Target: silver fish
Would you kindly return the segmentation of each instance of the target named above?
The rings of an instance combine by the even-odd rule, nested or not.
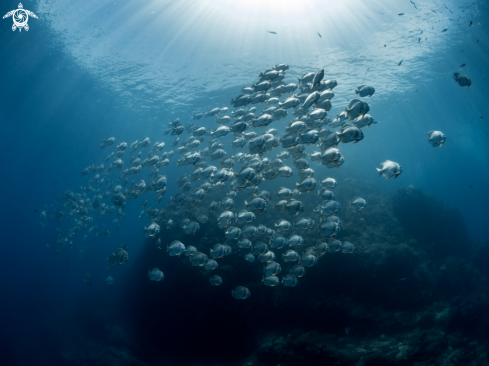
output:
[[[287,250],[282,256],[284,262],[292,262],[300,260],[300,257],[298,253],[293,250]]]
[[[357,196],[353,198],[351,202],[351,207],[352,207],[356,210],[363,210],[367,205],[366,201],[362,198]]]
[[[210,278],[209,282],[211,286],[220,286],[222,283],[222,278],[220,276],[216,275],[215,275]]]
[[[280,282],[279,278],[273,275],[269,275],[271,276],[264,276],[262,280],[263,284],[267,286],[271,286],[272,287],[278,285]]]
[[[381,164],[381,168],[376,168],[377,172],[378,172],[379,176],[383,176],[384,180],[392,177],[396,178],[402,173],[402,169],[400,165],[398,163],[388,160],[384,160]]]
[[[282,279],[282,284],[286,287],[292,287],[296,286],[298,282],[297,277],[296,277],[292,274],[286,274]]]
[[[164,279],[164,275],[162,271],[157,268],[154,268],[154,269],[150,271],[148,269],[148,276],[151,281],[160,281]]]
[[[440,131],[429,131],[427,134],[426,138],[431,146],[436,147],[442,147],[446,140],[446,135],[444,134]]]
[[[250,296],[250,292],[248,288],[241,286],[237,286],[236,289],[232,291],[232,297],[236,299],[245,299],[249,297]]]
[[[355,93],[361,97],[370,97],[375,93],[375,89],[372,86],[362,85],[355,89]]]
[[[184,244],[179,241],[175,240],[168,246],[167,247],[167,253],[171,256],[179,256],[184,253],[185,253],[185,248]]]

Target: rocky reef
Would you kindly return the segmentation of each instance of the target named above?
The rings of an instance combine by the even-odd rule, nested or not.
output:
[[[170,257],[150,239],[128,273],[116,316],[105,316],[103,321],[130,333],[131,341],[123,345],[132,351],[133,362],[119,364],[182,365],[251,365],[262,366],[329,365],[444,365],[487,365],[489,357],[489,316],[486,310],[489,298],[488,281],[488,245],[470,241],[461,213],[417,189],[412,187],[401,189],[389,197],[372,191],[367,195],[368,210],[361,212],[346,209],[342,212],[343,228],[340,239],[350,241],[356,245],[354,254],[326,253],[315,267],[309,268],[297,287],[266,287],[261,284],[261,266],[232,255],[220,260],[218,272],[223,279],[223,286],[211,287],[208,283],[208,273],[189,264],[186,257]],[[224,242],[223,231],[212,224],[206,224],[194,237],[176,231],[162,235],[163,247],[175,239],[200,248],[209,248],[217,242]],[[250,288],[251,298],[242,301],[231,299],[231,291],[237,284]],[[157,266],[163,269],[166,278],[158,283],[146,280],[147,270]],[[108,347],[118,347],[111,339],[112,330],[107,330],[105,338]],[[315,242],[321,239],[307,233],[304,240]],[[263,218],[272,225],[274,217],[272,212]],[[305,204],[314,197],[304,197]]]

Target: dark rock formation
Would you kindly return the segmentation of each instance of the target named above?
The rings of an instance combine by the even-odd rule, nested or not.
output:
[[[418,245],[428,251],[438,251],[438,256],[442,258],[449,255],[465,255],[472,245],[470,238],[469,238],[462,214],[457,210],[448,206],[443,202],[435,199],[417,189],[411,187],[400,189],[394,197],[393,204],[394,213],[402,226],[406,234],[416,239]]]
[[[116,323],[128,330],[136,341],[135,357],[150,365],[166,365],[170,359],[178,364],[275,365],[287,366],[332,364],[339,365],[484,365],[488,356],[487,332],[489,328],[487,309],[489,297],[486,262],[473,259],[487,251],[487,246],[470,242],[461,214],[414,188],[400,189],[392,198],[372,193],[367,198],[369,205],[366,211],[356,212],[345,207],[342,212],[343,228],[339,240],[350,240],[356,247],[355,254],[327,253],[315,267],[306,269],[306,274],[295,288],[267,287],[261,284],[261,264],[245,262],[240,253],[222,259],[216,272],[223,278],[223,285],[216,288],[208,285],[209,274],[189,264],[187,257],[169,257],[165,250],[156,248],[154,240],[148,240],[143,251],[131,266]],[[206,253],[215,243],[224,242],[223,231],[209,222],[193,237],[178,231],[162,233],[163,248],[173,240],[179,240]],[[242,301],[231,299],[231,291],[237,284],[250,288],[251,298]],[[155,267],[164,270],[165,279],[158,283],[147,280],[147,270]],[[321,240],[315,232],[304,234],[305,242],[312,243]],[[270,227],[273,223],[274,215],[273,211],[261,217]]]

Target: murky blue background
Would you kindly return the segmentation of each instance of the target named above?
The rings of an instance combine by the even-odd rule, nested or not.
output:
[[[0,198],[0,287],[2,334],[17,360],[31,357],[22,350],[43,353],[43,328],[56,319],[69,318],[77,305],[122,289],[122,282],[107,290],[102,279],[89,288],[83,281],[83,273],[90,270],[93,277],[106,278],[105,258],[109,247],[131,242],[133,259],[143,241],[141,220],[136,219],[140,206],[130,204],[122,227],[80,263],[74,254],[55,257],[43,251],[46,244],[55,242],[54,226],[39,229],[36,208],[52,203],[65,191],[86,184],[80,173],[87,165],[100,164],[108,153],[97,149],[102,139],[114,135],[118,142],[149,138],[170,144],[171,139],[162,135],[166,123],[179,116],[186,123],[194,113],[227,106],[240,88],[255,81],[258,73],[282,62],[290,65],[285,81],[292,82],[306,72],[324,66],[326,78],[338,79],[332,113],[333,117],[354,97],[353,88],[362,84],[374,85],[377,93],[370,99],[371,113],[379,123],[364,131],[366,140],[357,145],[341,147],[346,161],[337,174],[359,180],[387,193],[412,185],[462,211],[472,239],[488,241],[487,208],[489,201],[489,101],[488,4],[484,1],[416,2],[418,11],[407,1],[338,1],[306,3],[277,1],[264,6],[260,1],[114,1],[25,1],[23,6],[37,14],[39,19],[29,18],[30,31],[12,32],[10,18],[0,21],[0,155],[1,159]],[[397,180],[379,180],[374,168],[386,158],[400,163],[405,171]],[[432,148],[424,139],[428,130],[442,130],[448,137],[443,148]],[[466,73],[472,80],[471,88],[461,88],[451,79],[454,72]],[[4,14],[18,6],[15,2],[3,1],[0,9]],[[177,190],[171,178],[163,204]],[[196,122],[208,128],[216,127],[212,118]],[[164,173],[171,177],[176,165],[175,157]]]

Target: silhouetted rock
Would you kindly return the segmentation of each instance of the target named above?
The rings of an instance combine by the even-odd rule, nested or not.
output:
[[[284,366],[329,364],[346,365],[446,365],[472,364],[483,365],[487,344],[484,336],[489,328],[489,317],[485,315],[488,298],[487,273],[474,265],[469,258],[488,249],[481,244],[477,247],[470,241],[461,213],[413,187],[399,190],[390,198],[373,192],[367,197],[369,208],[360,212],[345,207],[342,213],[343,229],[338,239],[351,241],[355,246],[354,254],[328,253],[320,258],[317,265],[306,269],[306,274],[295,288],[267,287],[261,284],[261,264],[247,262],[242,258],[245,252],[234,248],[232,255],[219,260],[219,268],[213,272],[223,277],[223,286],[211,287],[208,282],[210,274],[202,269],[191,266],[187,257],[169,257],[165,250],[157,249],[153,239],[147,241],[140,255],[132,264],[127,277],[118,323],[130,330],[139,343],[134,356],[151,365],[161,364],[162,356],[179,364],[274,365]],[[161,237],[163,249],[173,240],[179,240],[205,253],[216,243],[224,243],[223,230],[209,222],[195,235],[184,235],[181,230],[165,231]],[[250,288],[251,298],[241,301],[231,298],[231,291],[237,284]],[[156,267],[162,269],[166,278],[160,283],[147,280],[147,269]],[[323,240],[315,231],[301,233],[308,244]],[[271,228],[277,214],[268,211],[261,219]],[[305,195],[304,204],[313,204],[314,197]]]

